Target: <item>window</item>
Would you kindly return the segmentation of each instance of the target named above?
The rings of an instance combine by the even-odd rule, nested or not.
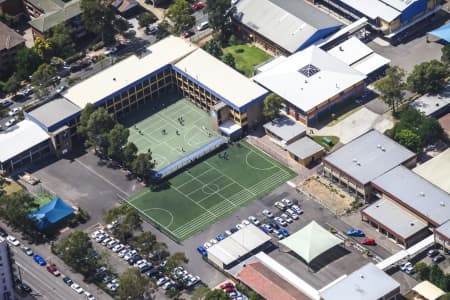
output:
[[[299,72],[305,76],[309,78],[311,77],[320,71],[321,70],[317,67],[311,64],[307,64],[307,65],[298,70],[298,72]]]

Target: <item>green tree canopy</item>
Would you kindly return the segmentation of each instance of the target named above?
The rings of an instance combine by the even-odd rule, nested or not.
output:
[[[231,300],[231,297],[224,291],[220,289],[214,289],[207,292],[203,299],[206,300]]]
[[[137,147],[134,143],[130,142],[124,147],[123,152],[123,164],[127,167],[129,168],[132,164],[132,163],[137,157],[138,148]]]
[[[169,271],[172,270],[177,267],[187,263],[189,261],[184,252],[176,252],[174,253],[168,257],[165,269]]]
[[[221,56],[222,58],[223,53],[222,49],[220,46],[219,42],[215,39],[209,39],[211,40],[207,41],[203,47],[204,50],[215,57],[220,59]]]
[[[15,60],[16,62],[16,73],[19,79],[25,79],[37,70],[37,69],[43,62],[43,61],[38,54],[34,48],[23,47],[17,52]]]
[[[148,26],[158,20],[157,19],[153,14],[152,14],[148,12],[145,12],[141,14],[139,19],[138,22],[140,27],[148,27]]]
[[[447,65],[437,60],[433,60],[429,62],[424,62],[420,64],[414,66],[413,70],[407,79],[407,83],[410,90],[422,94],[429,93],[433,94],[437,93],[442,90],[445,84],[447,77],[450,73]]]
[[[8,80],[4,83],[3,87],[3,91],[7,93],[16,93],[20,88],[20,80],[16,72],[11,76],[10,76]]]
[[[230,8],[231,4],[230,0],[207,0],[205,8],[208,14],[208,18],[209,26],[216,32],[220,32],[229,22],[226,15],[226,11]]]
[[[152,161],[152,157],[151,153],[147,152],[149,153],[140,153],[137,157],[132,163],[131,167],[133,172],[145,180],[148,180],[148,177],[154,166],[154,164]]]
[[[445,277],[444,273],[443,272],[440,267],[436,264],[433,264],[430,271],[429,278],[430,282],[431,282],[437,286],[439,286],[443,277]]]
[[[405,87],[404,78],[405,74],[403,70],[396,66],[392,66],[387,71],[387,75],[383,78],[379,80],[375,83],[375,88],[380,92],[380,96],[382,100],[392,108],[393,113],[395,113],[397,105],[402,101],[403,97],[403,90]]]
[[[222,60],[223,62],[233,68],[235,68],[235,60],[234,56],[230,53],[226,53],[223,57]]]
[[[117,123],[107,134],[108,142],[108,147],[107,152],[108,156],[117,161],[122,161],[123,157],[123,149],[127,143],[129,135],[129,129],[124,127],[122,124]]]
[[[279,115],[280,110],[282,107],[283,99],[279,96],[273,93],[269,95],[264,99],[262,113],[265,119],[267,120],[271,120]]]
[[[441,57],[441,61],[446,64],[450,64],[450,44],[447,44],[441,49],[442,53]]]
[[[37,70],[33,73],[32,78],[32,85],[37,88],[45,88],[53,84],[53,80],[52,79],[57,75],[57,71],[55,67],[49,64],[43,63],[45,64],[40,65]]]
[[[191,8],[189,3],[185,0],[177,0],[171,5],[170,5],[166,13],[167,17],[173,22],[173,29],[174,33],[179,34],[184,31],[188,30],[195,25],[195,17],[191,15]]]
[[[412,131],[408,129],[403,129],[395,133],[394,139],[402,145],[414,152],[417,153],[421,152],[422,146],[421,140],[419,135]]]
[[[81,135],[83,137],[87,137],[87,127],[89,119],[91,115],[96,109],[95,105],[91,103],[87,103],[83,110],[82,111],[80,117],[80,122],[77,128],[77,133]]]
[[[41,59],[46,62],[49,62],[52,56],[53,56],[54,50],[53,46],[49,41],[48,39],[41,38],[37,38],[34,42],[34,48]]]
[[[120,285],[117,292],[117,299],[122,300],[127,300],[131,299],[136,300],[145,299],[144,294],[149,292],[151,285],[151,283],[148,278],[144,276],[140,273],[138,269],[134,268],[130,268],[124,272],[120,275],[119,280]]]
[[[96,149],[100,149],[104,153],[108,146],[108,134],[110,130],[115,126],[115,122],[111,115],[103,108],[98,108],[91,114],[87,123],[86,129],[88,140],[87,138],[88,145],[93,145]]]
[[[107,5],[109,3],[102,3],[101,1],[93,0],[81,0],[80,6],[83,13],[82,15],[85,28],[92,32],[97,34],[101,34],[104,41],[110,40],[114,33],[114,29],[115,13],[113,9]]]
[[[72,39],[72,30],[67,26],[61,23],[56,26],[52,28],[51,35],[48,41],[52,45],[53,49],[53,54],[58,57],[65,58],[72,56],[75,52],[75,44]]]

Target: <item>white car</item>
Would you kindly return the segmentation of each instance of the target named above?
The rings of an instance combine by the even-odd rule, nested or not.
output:
[[[224,232],[227,236],[231,236],[232,234],[233,233],[229,230],[227,230]],[[206,248],[206,247],[205,246],[205,248]]]
[[[58,94],[65,90],[66,86],[62,85],[58,87],[58,88],[54,91]]]
[[[94,231],[91,235],[91,238],[94,239],[96,239],[100,234],[104,234],[104,231],[100,230],[96,230],[98,231]]]
[[[117,227],[119,224],[117,220],[112,221],[110,224],[107,224],[107,229],[111,230]]]
[[[274,216],[272,212],[270,210],[266,209],[262,211],[262,214],[267,217],[269,218],[273,218]]]
[[[407,262],[401,265],[400,266],[400,270],[405,271],[409,268],[414,266],[412,264],[411,262]]]
[[[10,116],[14,116],[19,113],[22,109],[21,107],[16,107],[12,109],[8,112],[9,117]]]
[[[85,291],[85,293],[84,293],[87,300],[95,300],[95,297],[91,294],[89,292]]]
[[[130,251],[127,249],[122,249],[118,254],[119,257],[122,258]]]
[[[14,237],[10,235],[6,238],[7,240],[7,242],[14,246],[19,246],[20,244],[20,242]]]
[[[106,238],[102,241],[102,245],[106,246],[112,239],[113,238],[108,237]]]
[[[297,205],[293,204],[295,205],[291,205],[293,206],[291,207],[298,215],[303,214],[303,209],[302,209]]]
[[[293,222],[293,219],[289,216],[286,214],[282,214],[280,217],[284,219],[286,222],[291,223]]]
[[[74,283],[71,286],[71,288],[79,294],[82,294],[84,291],[78,284]]]
[[[200,282],[200,277],[198,276],[191,276],[187,279],[189,280],[187,284],[188,288],[189,287],[193,286],[199,282]]]
[[[239,223],[240,224],[238,224],[234,227],[237,227],[235,228],[239,230],[244,228],[245,226],[244,225]]]
[[[282,199],[281,201],[285,206],[290,207],[293,205],[293,202],[290,200],[286,198]]]
[[[250,216],[249,215],[248,220],[254,224],[254,225],[258,226],[260,225],[260,221],[255,217],[254,216]]]
[[[274,206],[281,210],[282,211],[283,211],[287,208],[286,205],[285,205],[282,203],[278,201],[274,203]]]
[[[117,244],[119,245],[115,245],[112,249],[112,251],[116,253],[124,249],[125,246],[122,244]]]
[[[7,127],[10,127],[14,125],[17,121],[18,120],[14,117],[12,118],[5,123],[6,128]]]
[[[109,241],[106,246],[106,247],[110,249],[114,247],[116,245],[120,243],[120,241],[116,239],[112,239],[114,240]]]
[[[290,214],[289,214],[292,219],[294,220],[298,220],[299,218],[298,214],[294,213]]]
[[[125,254],[123,258],[128,261],[130,258],[137,254],[137,251],[133,249],[134,250],[130,250],[127,254]]]
[[[246,226],[250,225],[250,222],[247,220],[243,220],[242,223],[242,225]]]
[[[275,217],[274,219],[276,223],[278,223],[280,225],[285,227],[286,225],[287,227],[287,224],[285,220],[280,217]]]
[[[214,245],[215,244],[219,242],[215,239],[212,239],[208,242],[210,243]]]
[[[204,246],[205,249],[207,249],[211,247],[213,245],[211,243],[207,242],[205,242],[203,246]]]
[[[157,283],[157,286],[161,286],[167,282],[168,280],[169,282],[169,278],[167,277],[162,277],[158,279],[156,283]]]
[[[209,25],[208,21],[205,21],[201,23],[197,26],[197,31],[201,31],[206,29],[210,26]]]
[[[236,5],[239,1],[240,0],[231,0],[231,5]]]

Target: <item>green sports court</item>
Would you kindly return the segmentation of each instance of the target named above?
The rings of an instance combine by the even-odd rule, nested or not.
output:
[[[294,172],[272,159],[262,152],[245,142],[240,142],[229,146],[208,156],[183,172],[176,175],[163,182],[161,186],[152,190],[148,188],[130,197],[127,202],[136,209],[147,219],[177,240],[181,241],[186,239],[204,228],[252,201],[266,194],[295,176]]]

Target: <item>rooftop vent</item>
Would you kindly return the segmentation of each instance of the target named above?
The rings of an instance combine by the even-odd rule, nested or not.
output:
[[[425,197],[425,193],[424,192],[420,192],[420,196]]]
[[[299,72],[305,76],[309,78],[310,77],[320,72],[320,69],[317,67],[311,64],[307,64],[307,65],[299,69],[298,72]]]
[[[114,76],[113,81],[116,81],[116,78]]]
[[[360,275],[360,278],[363,279],[365,278],[364,275]]]
[[[361,166],[361,163],[359,162],[356,163],[358,164],[356,165]]]
[[[341,51],[345,51],[344,50],[342,46],[339,46],[339,50]]]
[[[382,147],[381,146],[381,150],[384,152],[386,152],[386,148]]]
[[[377,148],[381,149],[381,145],[379,144],[378,143]]]
[[[358,159],[354,158],[351,160],[356,163],[358,161],[356,160]]]
[[[410,226],[414,226],[416,224],[414,222],[410,222]]]
[[[445,203],[442,201],[441,200],[440,205],[441,207],[445,207]]]

